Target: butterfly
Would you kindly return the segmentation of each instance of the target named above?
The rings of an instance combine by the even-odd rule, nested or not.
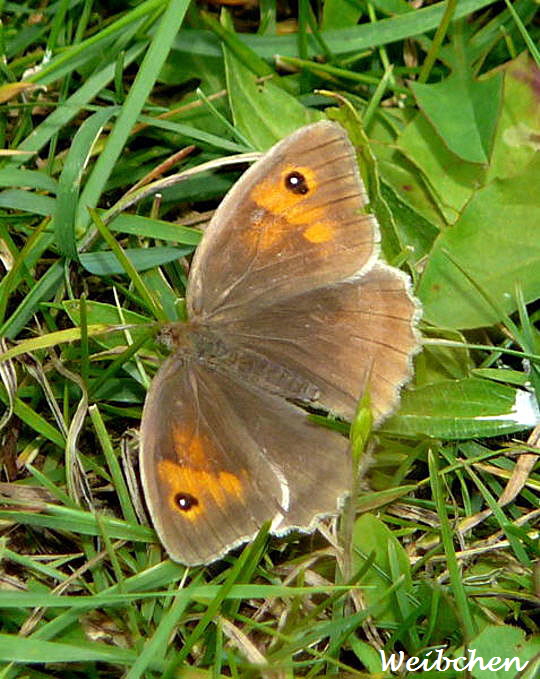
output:
[[[143,408],[140,461],[143,490],[155,529],[170,558],[187,565],[205,564],[220,558],[235,547],[253,538],[264,522],[270,522],[270,532],[280,536],[294,529],[312,531],[320,517],[337,512],[352,483],[352,464],[347,439],[334,430],[312,423],[304,408],[320,408],[350,420],[360,396],[368,387],[376,423],[380,421],[397,406],[400,389],[411,377],[411,360],[420,343],[416,328],[420,308],[411,293],[409,277],[379,259],[379,231],[375,217],[366,211],[367,197],[359,175],[354,151],[345,131],[335,123],[324,121],[303,127],[273,147],[241,177],[218,207],[194,256],[188,280],[186,303],[188,322],[171,324],[167,331],[173,350],[153,379]]]

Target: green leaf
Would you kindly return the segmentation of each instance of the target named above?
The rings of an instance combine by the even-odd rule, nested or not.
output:
[[[70,146],[64,166],[60,177],[53,221],[55,233],[55,242],[61,254],[71,259],[78,259],[75,226],[75,220],[78,208],[78,201],[84,170],[88,162],[94,146],[106,123],[117,111],[116,107],[108,107],[100,110],[84,121],[77,131]]]
[[[383,430],[387,433],[409,436],[423,435],[449,439],[464,439],[472,437],[487,437],[516,432],[532,428],[540,422],[540,413],[535,398],[530,392],[505,385],[473,378],[441,382],[416,389],[412,389],[404,392],[399,411],[384,424]]]
[[[258,82],[255,74],[235,57],[231,51],[224,46],[224,55],[230,107],[232,112],[235,125],[245,138],[252,144],[253,148],[263,151],[268,149],[278,141],[300,127],[323,118],[322,114],[308,109],[301,105],[296,98],[289,94],[274,82],[274,78]]]
[[[18,210],[42,216],[50,216],[54,211],[56,202],[54,198],[36,194],[20,189],[9,189],[0,193],[0,207],[4,207],[10,209]]]
[[[85,300],[87,325],[102,324],[114,326],[119,324],[126,323],[131,325],[144,324],[148,323],[148,318],[142,315],[127,309],[122,309],[121,315],[115,306],[108,304],[91,300]],[[75,326],[79,326],[81,321],[80,311],[81,305],[79,300],[66,300],[62,302],[62,306]]]
[[[81,643],[77,645],[57,642],[42,641],[31,637],[26,638],[7,634],[0,634],[0,661],[5,662],[12,662],[28,664],[37,663],[59,663],[88,661],[127,664],[131,664],[135,658],[135,652],[115,646],[94,642]]]
[[[477,657],[482,658],[483,663],[476,662],[473,673],[474,679],[513,679],[517,676],[529,676],[520,674],[520,670],[524,669],[525,664],[530,665],[534,664],[534,656],[540,653],[540,638],[534,638],[526,639],[524,631],[520,628],[508,625],[487,625],[467,646]],[[468,659],[464,649],[463,655]]]
[[[333,54],[339,55],[357,52],[371,48],[375,45],[382,45],[418,35],[437,28],[444,13],[445,3],[439,2],[433,5],[373,23],[320,32],[321,38]],[[259,56],[265,59],[273,59],[276,55],[291,56],[307,56],[299,54],[297,34],[271,36],[243,35],[239,38]],[[220,48],[218,40],[208,31],[183,29],[178,33],[175,43],[177,49],[207,56],[220,56]],[[459,0],[454,14],[455,20],[493,4],[495,0]],[[315,39],[307,41],[308,56],[320,54],[320,45]]]
[[[110,62],[103,69],[90,76],[83,85],[62,103],[42,122],[19,144],[18,149],[30,151],[37,153],[66,125],[74,118],[104,89],[114,76],[115,70],[115,62]],[[146,42],[140,42],[125,52],[123,60],[124,67],[129,66],[140,54],[146,48]],[[13,158],[12,163],[18,165],[23,163],[25,158]]]
[[[435,84],[411,83],[411,87],[420,108],[435,128],[448,149],[467,162],[487,164],[489,157],[500,104],[502,80],[501,73],[480,81],[475,79],[466,44],[458,29],[452,43],[452,50],[449,54],[453,67],[451,75],[443,81]]]
[[[122,309],[120,314],[119,309],[112,305],[91,300],[86,300],[86,317],[88,325],[102,324],[112,326],[124,323],[130,325],[129,332],[133,341],[136,342],[149,334],[149,318],[127,309]],[[102,346],[109,348],[126,346],[126,339],[123,332],[116,332],[94,337],[95,341]],[[81,307],[79,300],[66,300],[62,302],[62,306],[75,326],[79,328],[81,321],[80,313]]]
[[[540,128],[540,107],[538,103],[538,68],[525,52],[518,58],[506,65],[504,72],[504,91],[502,107],[496,132],[488,175],[488,179],[509,177],[521,174],[540,150],[540,141],[538,135]]]
[[[39,513],[23,512],[16,510],[0,510],[0,519],[11,521],[27,525],[44,527],[60,531],[69,531],[78,535],[86,535],[99,536],[104,528],[110,537],[116,539],[149,542],[155,541],[155,534],[150,528],[111,517],[103,514],[99,514],[99,522],[96,515],[86,511],[53,505],[47,505],[47,513]]]
[[[417,113],[397,138],[397,145],[411,166],[416,168],[416,172],[401,181],[397,170],[393,168],[387,168],[387,176],[392,177],[401,198],[417,210],[429,221],[434,220],[433,210],[435,205],[447,223],[452,224],[459,218],[460,213],[470,199],[476,189],[483,184],[486,170],[482,165],[465,162],[448,148],[439,136],[431,123],[422,113]],[[453,112],[460,108],[459,99],[452,102]],[[407,168],[402,168],[400,163],[399,169],[403,174]]]
[[[419,261],[429,253],[440,230],[433,223],[423,218],[408,202],[404,201],[402,195],[398,194],[394,186],[390,186],[385,180],[380,181],[381,193],[393,216],[399,235],[400,243],[406,243],[413,253],[413,261]],[[382,175],[387,174],[379,162],[378,166]]]
[[[192,247],[181,248],[163,247],[155,247],[157,248],[137,249],[124,249],[124,253],[131,262],[137,271],[143,271],[173,261],[175,261],[193,251]],[[121,274],[125,273],[124,269],[119,262],[115,254],[108,251],[101,251],[99,252],[87,253],[80,256],[80,260],[83,266],[91,273],[98,275],[104,275]]]
[[[375,560],[357,582],[365,588],[363,592],[367,606],[372,608],[372,614],[379,624],[398,624],[403,620],[403,616],[399,609],[395,591],[389,594],[388,598],[381,598],[385,591],[390,589],[394,583],[389,546],[392,545],[393,556],[399,564],[403,581],[399,587],[405,592],[411,592],[412,583],[409,558],[396,538],[383,522],[370,513],[365,513],[358,518],[354,525],[353,538],[354,542],[353,559],[353,570],[359,571],[373,552]]]
[[[20,331],[32,316],[39,308],[41,302],[50,300],[57,292],[61,284],[64,272],[63,267],[60,261],[55,261],[45,272],[32,288],[11,316],[0,328],[0,335],[10,338],[15,338]]]
[[[323,5],[323,10],[321,24],[322,30],[347,28],[358,23],[358,21],[362,15],[362,11],[359,4],[356,0],[326,0]]]
[[[81,194],[76,224],[77,228],[84,228],[89,222],[88,209],[96,206],[117,161],[146,102],[166,58],[171,45],[181,25],[189,4],[188,0],[170,0],[161,16],[150,46],[137,72],[134,83],[131,87],[104,148],[96,162]]]
[[[27,81],[47,85],[70,73],[76,68],[82,69],[84,65],[101,56],[111,47],[108,55],[113,63],[118,50],[125,49],[127,40],[133,37],[143,22],[164,4],[162,0],[146,0],[116,21],[111,23],[85,40],[81,41],[75,41],[73,45],[61,50],[59,54],[27,77]]]
[[[472,328],[491,325],[501,320],[501,315],[477,289],[489,290],[489,297],[495,300],[502,311],[510,314],[518,308],[515,293],[516,285],[520,285],[527,304],[540,296],[540,241],[537,228],[540,223],[540,205],[537,194],[532,188],[540,185],[540,154],[521,175],[497,181],[476,192],[453,227],[445,231],[436,242],[420,282],[417,292],[424,306],[424,317],[434,324],[452,328]]]
[[[469,377],[474,366],[464,339],[460,332],[437,329],[437,338],[444,339],[441,344],[426,343],[422,351],[415,359],[414,381],[419,386],[424,386],[431,383]],[[445,339],[454,342],[456,346],[444,346]],[[502,370],[495,370],[492,372],[500,374]]]
[[[144,237],[148,237],[188,245],[196,245],[200,242],[202,235],[200,230],[165,221],[137,215],[125,214],[121,214],[113,219],[108,226],[111,231],[132,234]]]
[[[12,187],[19,186],[32,189],[49,191],[51,193],[56,193],[58,186],[57,182],[51,177],[44,172],[29,170],[22,170],[12,168],[0,170],[0,186]]]

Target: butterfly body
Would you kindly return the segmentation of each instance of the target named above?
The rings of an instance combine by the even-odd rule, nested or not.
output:
[[[170,347],[174,347],[179,362],[186,362],[190,360],[210,370],[226,375],[233,375],[255,387],[291,400],[295,400],[307,403],[315,402],[320,394],[317,386],[292,370],[274,361],[257,351],[256,346],[239,346],[238,338],[234,336],[227,341],[226,333],[214,330],[211,325],[202,325],[195,323],[176,323],[165,327],[162,334],[167,338],[163,341]]]
[[[141,462],[143,487],[155,527],[171,558],[187,564],[208,563],[254,536],[264,521],[271,521],[271,531],[279,536],[294,528],[311,531],[320,516],[335,513],[350,488],[352,471],[347,439],[333,430],[312,424],[302,406],[314,406],[351,419],[359,396],[369,387],[377,422],[395,408],[400,388],[410,376],[412,355],[419,345],[414,325],[419,312],[405,276],[377,259],[379,235],[375,218],[366,211],[366,200],[351,146],[343,130],[333,123],[324,122],[304,127],[274,147],[240,179],[219,206],[194,257],[187,291],[188,324],[172,324],[166,329],[173,351],[152,382],[143,411]]]

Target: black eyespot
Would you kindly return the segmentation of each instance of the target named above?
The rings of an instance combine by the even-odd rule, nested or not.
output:
[[[309,190],[306,180],[304,175],[297,171],[293,171],[286,176],[285,181],[285,185],[287,189],[296,194],[302,195],[306,194]]]
[[[197,498],[187,493],[178,493],[175,497],[175,501],[178,507],[182,511],[187,512],[198,505],[199,503]]]

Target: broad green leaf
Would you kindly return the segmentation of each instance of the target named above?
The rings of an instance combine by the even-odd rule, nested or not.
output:
[[[323,11],[320,29],[323,30],[347,28],[358,23],[358,21],[362,15],[362,10],[359,3],[355,0],[326,0],[323,5]]]
[[[402,199],[410,203],[428,220],[432,220],[433,203],[435,203],[447,222],[451,224],[457,220],[461,211],[477,187],[482,184],[486,171],[482,165],[466,162],[448,149],[431,124],[422,113],[418,113],[401,133],[397,141],[398,147],[406,157],[410,164],[422,171],[420,180],[429,191],[431,199],[425,195],[425,190],[419,182],[418,176],[411,178],[405,177],[405,181],[397,185]],[[451,107],[454,112],[460,108],[460,99],[456,98],[446,105]]]
[[[230,118],[226,93],[225,71],[222,54],[217,58],[204,57],[188,52],[180,52],[173,49],[169,54],[159,77],[160,81],[164,82],[170,87],[183,88],[196,77],[198,86],[196,91],[186,93],[182,97],[182,105],[173,119],[177,122],[181,122],[189,125],[194,129],[207,131],[217,137],[230,138],[230,134],[223,123],[219,118],[219,114]],[[201,98],[200,91],[207,97],[212,97],[211,106]],[[216,93],[224,93],[220,96],[215,97]],[[217,109],[218,115],[212,109]]]
[[[353,571],[358,572],[373,552],[375,561],[357,582],[365,587],[363,593],[367,606],[372,608],[372,616],[379,623],[398,624],[407,616],[399,609],[396,592],[392,592],[387,599],[381,598],[385,591],[391,588],[395,581],[391,569],[389,548],[391,544],[399,566],[400,573],[403,577],[403,582],[400,587],[401,591],[411,593],[412,583],[409,558],[397,539],[382,521],[369,513],[364,513],[356,520],[353,533],[354,548],[353,553]]]
[[[540,297],[540,242],[538,226],[540,222],[540,202],[534,187],[540,186],[540,155],[538,155],[520,175],[502,180],[494,180],[491,184],[476,192],[453,227],[446,230],[436,242],[421,279],[417,292],[424,306],[424,318],[434,324],[450,328],[472,328],[491,325],[501,320],[501,315],[479,290],[485,290],[498,308],[507,313],[515,311],[517,307],[515,296],[516,285],[520,284],[526,303],[530,302]]]
[[[179,280],[169,281],[170,275],[166,278],[161,269],[156,268],[145,271],[141,275],[146,286],[153,291],[154,296],[159,302],[163,308],[167,319],[174,321],[185,320],[181,298],[185,289],[186,275],[180,264],[174,264],[174,272],[180,271]],[[171,274],[171,266],[167,273]]]
[[[518,627],[507,625],[489,625],[484,627],[480,634],[467,644],[467,650],[463,649],[462,655],[469,660],[469,655],[466,651],[474,653],[477,658],[482,658],[483,663],[476,662],[473,673],[474,679],[513,679],[518,676],[532,678],[533,675],[521,674],[522,670],[529,669],[525,666],[535,664],[534,656],[540,653],[540,637],[526,639],[524,631]]]
[[[198,128],[192,125],[166,120],[157,119],[142,114],[138,116],[138,121],[159,129],[167,130],[187,139],[193,142],[205,144],[212,148],[227,150],[232,152],[241,153],[249,150],[245,145],[234,142],[224,138],[221,131],[217,135]]]
[[[257,76],[236,58],[229,49],[223,46],[230,106],[236,127],[255,149],[265,151],[282,138],[302,126],[323,118],[319,112],[307,109],[294,97],[273,82],[273,78],[257,83]]]
[[[144,389],[132,379],[119,377],[117,374],[114,378],[106,382],[93,392],[95,399],[102,401],[113,401],[118,404],[124,403],[127,404],[132,404],[136,403],[140,404],[144,401],[145,393]],[[127,372],[131,372],[126,364],[123,365]]]
[[[417,165],[413,164],[407,154],[396,154],[391,159],[383,159],[379,164],[381,175],[385,183],[390,186],[399,198],[413,213],[418,214],[421,222],[433,225],[436,236],[441,228],[447,224],[441,213],[435,198],[432,194],[429,184]],[[416,232],[414,226],[412,232]]]
[[[201,14],[201,18],[220,39],[224,48],[258,77],[273,77],[277,75],[268,63],[242,41],[239,34],[236,33],[231,16],[227,11],[223,11],[221,15],[221,21],[217,21],[211,13],[203,11]],[[277,79],[280,86],[283,82]]]
[[[474,80],[469,65],[465,64],[465,59],[459,59],[457,68],[444,81],[434,84],[410,83],[420,108],[434,127],[448,149],[461,159],[471,163],[488,163],[500,102],[502,79],[500,73],[482,81]]]
[[[369,200],[369,210],[376,215],[380,228],[382,240],[382,251],[385,258],[390,262],[403,251],[404,247],[394,216],[381,192],[381,185],[377,162],[358,114],[352,112],[349,107],[344,106],[340,108],[332,108],[327,111],[328,117],[341,123],[347,130],[351,141],[355,148],[361,174],[364,180]]]
[[[423,217],[397,194],[395,187],[384,180],[380,182],[381,194],[392,214],[399,234],[400,242],[412,250],[411,258],[414,263],[421,260],[429,253],[440,230],[434,224]]]
[[[239,175],[238,171],[223,172],[202,172],[192,176],[170,187],[164,189],[162,193],[164,211],[168,206],[175,207],[180,203],[187,202],[193,203],[200,201],[210,201],[221,199],[236,181]],[[201,153],[201,164],[206,159],[210,160],[209,156],[204,157]],[[190,230],[198,231],[195,228]]]
[[[183,53],[174,48],[168,56],[159,76],[159,81],[170,86],[180,86],[196,77],[199,82],[199,87],[207,94],[218,92],[225,87],[225,78],[224,67],[222,58],[203,57],[194,53]],[[219,100],[226,101],[226,96]],[[182,120],[185,114],[181,113]],[[182,102],[187,101],[183,97]],[[204,125],[201,129],[207,129]]]
[[[380,11],[384,13],[389,15],[396,14],[401,14],[414,11],[414,8],[404,0],[372,0],[372,4]]]
[[[26,191],[21,189],[8,189],[0,193],[0,207],[3,207],[43,216],[49,216],[53,214],[56,202],[54,198],[36,194],[30,191]]]
[[[471,372],[473,376],[480,378],[492,380],[519,387],[525,387],[529,384],[530,387],[530,376],[524,372],[515,371],[509,368],[473,368]]]
[[[377,675],[380,673],[381,667],[381,659],[377,649],[372,645],[366,641],[361,640],[353,634],[348,641],[351,647],[351,651],[353,652],[370,674]]]
[[[517,59],[509,63],[505,69],[503,99],[502,108],[495,137],[492,156],[488,173],[488,179],[509,177],[521,174],[540,149],[540,107],[538,103],[538,82],[539,72],[538,68],[525,52]]]
[[[422,351],[415,359],[414,381],[416,385],[421,386],[451,379],[461,379],[469,376],[474,366],[464,339],[462,335],[456,331],[437,329],[437,338],[443,340],[440,344],[425,343]],[[462,346],[444,346],[445,339],[462,344]],[[501,370],[495,370],[494,373],[501,373]]]
[[[498,383],[472,378],[440,382],[416,389],[411,389],[403,392],[400,410],[383,425],[383,432],[407,436],[428,436],[449,439],[466,439],[472,437],[482,437],[495,436],[530,429],[540,423],[540,412],[533,394],[525,390],[517,389]]]

